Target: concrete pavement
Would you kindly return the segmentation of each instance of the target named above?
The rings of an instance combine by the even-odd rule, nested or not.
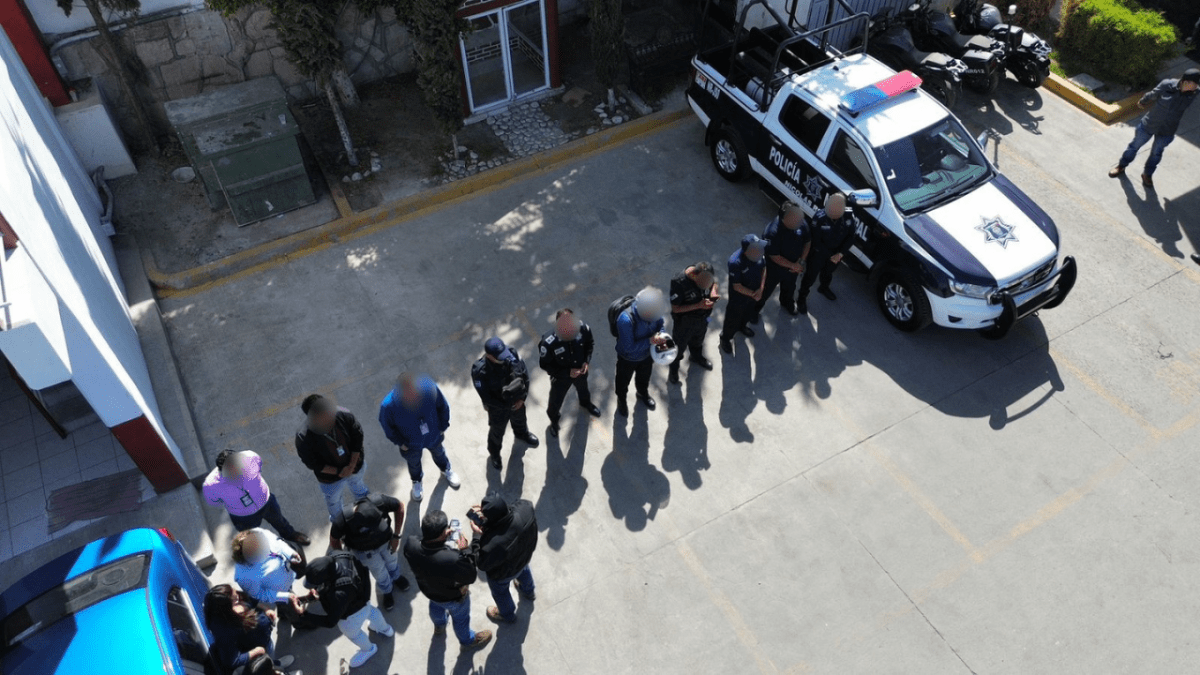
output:
[[[715,175],[694,120],[387,229],[161,302],[208,459],[225,447],[256,449],[289,517],[314,537],[313,556],[328,531],[321,493],[290,447],[303,395],[328,392],[361,417],[367,432],[369,486],[406,498],[409,484],[403,465],[374,422],[378,404],[400,369],[430,372],[441,383],[453,411],[446,447],[464,483],[458,492],[430,483],[424,503],[410,505],[405,531],[415,532],[418,513],[438,505],[458,517],[490,488],[534,501],[544,535],[534,561],[539,599],[520,603],[518,624],[499,627],[494,645],[468,657],[432,634],[423,599],[410,591],[387,616],[398,632],[360,672],[617,673],[959,673],[1166,672],[1190,669],[1198,650],[1178,629],[1195,622],[1200,546],[1190,508],[1200,501],[1189,452],[1200,404],[1200,269],[1185,259],[1200,232],[1188,213],[1200,211],[1200,108],[1194,109],[1159,172],[1157,195],[1104,176],[1133,132],[1126,124],[1107,128],[1049,94],[1026,93],[1009,82],[994,105],[967,97],[961,114],[974,131],[988,126],[1003,136],[993,151],[1002,169],[1058,220],[1066,251],[1080,259],[1080,280],[1067,304],[1022,323],[1001,343],[942,329],[900,335],[881,318],[864,279],[841,270],[836,305],[813,295],[810,316],[792,320],[769,304],[758,338],[736,341],[736,356],[718,358],[715,335],[707,339],[716,372],[684,369],[684,387],[670,388],[660,370],[651,384],[661,407],[614,419],[612,346],[603,315],[609,301],[704,258],[721,268],[742,234],[761,230],[773,208],[751,185],[729,185]],[[543,447],[516,446],[502,474],[485,468],[486,419],[467,375],[487,336],[500,335],[529,359],[556,308],[574,306],[597,332],[591,390],[606,416],[593,422],[567,401],[561,439],[544,434],[548,381],[539,370],[533,378],[530,421]],[[334,672],[353,649],[334,630],[279,640],[307,673]],[[218,580],[228,580],[228,522],[214,511]],[[473,593],[474,626],[486,627],[487,588],[479,583]]]

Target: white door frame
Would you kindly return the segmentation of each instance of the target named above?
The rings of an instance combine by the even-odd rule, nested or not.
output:
[[[502,65],[506,90],[504,99],[477,107],[475,103],[471,85],[471,70],[467,58],[465,41],[460,34],[460,55],[464,68],[469,109],[472,115],[506,106],[514,100],[549,89],[549,60],[545,2],[541,0],[526,0],[468,17],[467,21],[474,21],[494,14],[498,23]],[[537,4],[539,9],[543,62],[543,85],[517,96],[514,92],[511,52],[508,28],[508,12],[531,4]]]

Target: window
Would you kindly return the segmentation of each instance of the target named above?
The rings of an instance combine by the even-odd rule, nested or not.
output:
[[[868,188],[878,192],[878,185],[866,154],[857,143],[844,132],[839,131],[829,155],[828,165],[855,190]]]
[[[897,206],[906,213],[925,210],[968,191],[991,175],[991,170],[985,158],[966,130],[951,116],[912,135],[874,149],[881,173]]]
[[[781,125],[805,147],[815,154],[831,122],[830,118],[796,96],[792,96],[785,104],[781,114]]]
[[[147,552],[117,560],[82,574],[46,592],[9,614],[0,626],[4,642],[2,652],[13,648],[36,633],[66,617],[70,616],[107,599],[145,586],[150,556]]]
[[[204,664],[208,657],[208,642],[188,595],[180,587],[172,587],[168,593],[167,602],[168,618],[185,673],[204,673]]]

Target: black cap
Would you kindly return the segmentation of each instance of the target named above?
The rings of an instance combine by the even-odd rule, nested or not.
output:
[[[1194,68],[1190,68],[1185,70],[1180,79],[1182,83],[1184,81],[1200,84],[1200,69]]]

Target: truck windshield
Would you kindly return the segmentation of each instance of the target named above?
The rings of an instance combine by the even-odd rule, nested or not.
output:
[[[874,149],[880,168],[893,199],[900,210],[907,213],[926,210],[967,190],[992,172],[988,163],[976,144],[954,117],[948,117],[905,138]]]

